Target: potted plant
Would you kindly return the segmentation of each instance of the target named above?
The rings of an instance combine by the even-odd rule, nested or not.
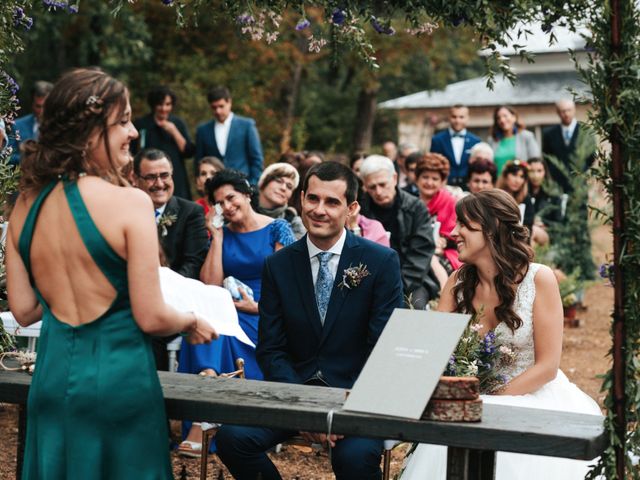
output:
[[[564,313],[564,325],[570,327],[575,327],[579,326],[579,319],[576,318],[577,313],[578,299],[577,293],[583,288],[583,282],[580,280],[578,272],[575,271],[559,281],[559,287]]]

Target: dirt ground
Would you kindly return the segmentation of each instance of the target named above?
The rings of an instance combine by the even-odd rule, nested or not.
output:
[[[606,356],[611,344],[609,333],[610,315],[613,303],[613,290],[601,281],[597,281],[586,289],[584,302],[586,310],[578,314],[581,321],[579,328],[564,329],[564,347],[561,367],[568,377],[601,405],[604,397],[600,392],[601,381],[595,376],[606,371],[611,360]],[[334,478],[325,451],[316,452],[309,448],[285,445],[280,453],[270,454],[285,480],[321,480]],[[17,432],[17,407],[12,405],[0,405],[0,480],[15,479]],[[594,259],[597,265],[605,260],[605,256],[611,249],[611,238],[608,227],[597,227],[592,233]],[[195,480],[199,478],[199,460],[185,459],[174,454],[172,455],[175,477],[179,480],[186,479]],[[232,478],[213,454],[210,459],[207,479]],[[393,476],[401,467],[406,446],[401,445],[392,452],[391,471]],[[179,431],[179,422],[172,422],[172,430],[176,439]]]

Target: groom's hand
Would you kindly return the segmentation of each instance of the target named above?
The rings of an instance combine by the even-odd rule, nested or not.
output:
[[[305,440],[313,444],[313,443],[331,447],[331,448],[335,447],[335,442],[343,438],[343,435],[337,435],[333,434],[329,436],[325,435],[327,434],[319,433],[307,432],[301,431],[300,434]]]

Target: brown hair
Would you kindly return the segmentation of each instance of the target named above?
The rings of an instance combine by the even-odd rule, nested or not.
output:
[[[20,185],[22,190],[38,190],[62,175],[66,175],[70,179],[75,179],[83,172],[106,177],[116,184],[123,185],[128,184],[111,157],[109,146],[108,130],[110,126],[108,119],[114,111],[122,116],[127,104],[128,92],[124,84],[97,68],[83,68],[72,70],[64,74],[56,83],[46,99],[37,142],[32,140],[25,142],[23,159],[21,163],[22,176]],[[103,141],[109,160],[109,166],[105,168],[87,160],[90,137],[98,131],[98,142]]]
[[[503,190],[513,197],[517,204],[523,203],[528,194],[528,170],[529,168],[527,163],[519,160],[508,161],[503,168],[501,175],[497,182],[497,188]],[[522,171],[524,180],[523,185],[518,192],[512,192],[507,189],[506,179],[507,175],[515,175],[520,171]]]
[[[433,171],[439,173],[443,181],[447,178],[450,171],[450,164],[446,157],[440,154],[428,152],[422,155],[422,156],[417,162],[415,172],[416,178],[419,178],[421,174],[427,171]]]
[[[524,123],[519,120],[519,116],[517,112],[513,107],[505,105],[500,105],[494,109],[493,116],[493,124],[490,129],[490,135],[493,139],[497,141],[501,139],[504,135],[501,129],[498,124],[497,117],[498,119],[498,114],[501,109],[505,109],[511,113],[515,117],[514,134],[519,132],[525,129]]]
[[[498,274],[494,277],[494,284],[500,303],[494,310],[498,321],[505,323],[513,332],[522,325],[522,319],[514,312],[514,304],[518,285],[524,279],[534,255],[528,240],[529,232],[520,222],[520,211],[513,198],[504,191],[494,189],[464,196],[456,205],[457,220],[467,228],[474,230],[470,222],[478,224],[489,247],[492,258],[496,265]],[[479,282],[477,266],[465,263],[457,272],[457,282],[453,289],[453,293],[456,303],[455,312],[476,314],[472,301]]]

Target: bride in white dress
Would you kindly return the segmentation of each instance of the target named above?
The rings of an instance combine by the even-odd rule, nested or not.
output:
[[[459,257],[465,264],[450,277],[443,290],[438,311],[474,313],[483,307],[481,335],[493,329],[499,336],[501,344],[508,346],[517,354],[515,363],[498,372],[507,378],[504,388],[492,395],[483,395],[483,401],[487,403],[589,414],[602,416],[598,404],[568,380],[559,369],[563,330],[563,311],[556,278],[551,270],[543,265],[532,263],[533,253],[528,243],[528,231],[521,225],[518,206],[510,196],[501,190],[491,190],[468,196],[459,201],[456,208],[458,223],[452,234],[457,236]],[[500,452],[496,456],[496,480],[560,479],[564,480],[583,479],[592,462]],[[446,446],[420,444],[409,458],[401,480],[445,479],[446,471]]]

